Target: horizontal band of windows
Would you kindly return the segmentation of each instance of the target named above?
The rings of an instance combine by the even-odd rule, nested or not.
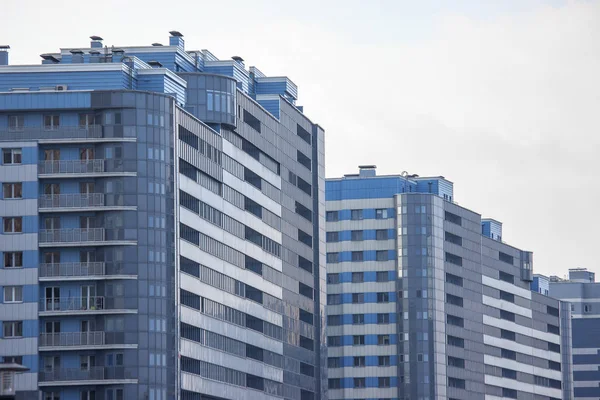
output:
[[[395,281],[396,277],[396,271],[365,271],[363,272],[353,272],[331,273],[327,274],[327,284],[350,283],[375,282],[384,282]]]
[[[353,251],[331,252],[327,253],[327,263],[350,262],[379,261],[390,261],[396,259],[396,250],[366,250],[364,251]]]
[[[515,353],[519,353],[527,357],[535,357],[544,360],[549,360],[559,362],[561,361],[561,354],[559,353],[533,347],[517,343],[512,341],[491,336],[484,334],[484,344],[490,346],[500,348],[504,351],[507,351]]]
[[[220,196],[224,195],[223,194],[223,183],[208,175],[186,161],[180,158],[179,161],[179,172],[183,175],[191,179],[199,184],[205,188]]]
[[[332,357],[328,357],[328,368],[335,368],[356,367],[360,366],[365,367],[379,367],[398,366],[398,355],[368,355],[366,356],[354,356]],[[360,358],[360,361],[355,359]]]
[[[205,156],[205,157],[219,165],[221,165],[222,163],[223,152],[203,140],[195,134],[190,131],[179,125],[178,135],[178,139],[195,149],[201,154]]]
[[[253,144],[235,133],[229,130],[222,128],[221,133],[224,139],[243,151],[258,161],[267,168],[278,175],[280,174],[280,164]]]
[[[198,343],[204,346],[219,350],[244,358],[250,358],[279,368],[283,368],[283,355],[278,354],[262,348],[240,341],[188,324],[181,322],[180,325],[181,333],[181,337]]]
[[[281,245],[272,239],[260,233],[207,204],[187,192],[180,190],[180,205],[195,213],[205,220],[240,238],[248,241],[260,247],[269,253],[281,258]]]
[[[180,234],[182,239],[197,246],[203,251],[229,263],[243,269],[247,269],[262,276],[267,280],[280,286],[282,281],[282,273],[245,254],[234,249],[184,224],[180,224]]]
[[[384,208],[380,209],[369,208],[365,209],[358,209],[350,210],[348,209],[332,211],[326,211],[326,222],[332,222],[348,220],[379,219],[383,219],[394,218],[396,214],[396,208]]]
[[[283,397],[283,383],[272,381],[264,378],[249,374],[243,372],[187,357],[183,356],[181,359],[181,371],[201,376],[207,379],[223,382],[234,385],[263,391],[266,393],[278,396]]]
[[[374,324],[382,324],[395,323],[397,320],[397,313],[366,313],[364,314],[348,314],[328,315],[327,320],[328,326],[351,325]]]
[[[283,328],[270,323],[258,318],[209,299],[200,296],[180,288],[180,295],[182,304],[197,310],[204,314],[209,315],[213,317],[230,323],[260,332],[272,338],[283,341]]]
[[[533,328],[524,326],[516,323],[487,315],[483,315],[483,323],[486,325],[492,326],[503,329],[509,330],[532,338],[549,341],[560,345],[560,337],[554,334],[533,329]]]
[[[484,354],[484,364],[503,368],[507,368],[521,372],[529,374],[533,374],[547,377],[553,379],[562,379],[562,372],[559,370],[555,370],[548,368],[543,368],[525,364],[515,360],[511,360],[506,358],[496,357],[488,354]],[[597,372],[597,364],[595,368]]]
[[[326,233],[326,242],[330,243],[348,241],[357,241],[380,240],[387,240],[395,238],[395,229],[369,229],[365,230],[354,230],[332,231]]]
[[[397,387],[398,381],[397,376],[392,376],[390,377],[361,377],[355,378],[351,377],[341,378],[330,378],[328,381],[328,385],[329,389],[346,389],[351,388],[355,389],[378,388],[387,388],[391,387],[393,388]]]
[[[281,202],[281,191],[275,186],[247,167],[225,154],[223,156],[223,169],[238,179],[247,183],[254,187],[273,200],[277,202]]]
[[[398,343],[398,334],[384,334],[380,335],[372,334],[367,335],[350,335],[328,336],[327,341],[327,345],[331,347],[350,346],[359,346],[374,345],[378,346],[387,345],[394,345]]]
[[[396,292],[368,292],[364,293],[352,293],[330,294],[327,295],[327,305],[344,304],[351,304],[374,303],[386,303],[395,302],[397,298]]]
[[[266,308],[281,314],[283,313],[283,301],[245,283],[200,264],[194,261],[181,256],[180,259],[180,267],[181,271],[197,278],[204,283],[240,297],[249,299],[265,306]]]

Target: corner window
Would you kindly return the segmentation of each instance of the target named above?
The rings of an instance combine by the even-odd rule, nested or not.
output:
[[[21,164],[22,162],[22,149],[20,148],[14,148],[12,149],[3,149],[3,155],[2,160],[4,165]]]
[[[25,130],[24,129],[24,115],[11,115],[8,117],[9,121],[9,131],[13,132],[17,132]]]
[[[59,128],[60,124],[60,119],[59,115],[45,115],[44,118],[44,129],[47,130],[56,130]]]

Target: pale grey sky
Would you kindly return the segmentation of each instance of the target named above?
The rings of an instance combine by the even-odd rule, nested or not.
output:
[[[11,44],[11,63],[39,63],[39,54],[63,47],[87,46],[90,35],[101,35],[109,46],[167,43],[168,30],[180,30],[185,36],[187,49],[208,49],[223,59],[237,54],[269,75],[288,75],[299,87],[300,102],[308,116],[327,130],[327,177],[355,172],[358,164],[377,164],[379,173],[398,173],[404,170],[422,175],[444,175],[455,183],[455,199],[463,206],[503,222],[505,242],[535,252],[534,270],[538,273],[564,275],[569,267],[587,267],[600,273],[596,256],[595,226],[600,226],[600,158],[600,1],[520,0],[312,1],[166,1],[1,0],[0,44]]]

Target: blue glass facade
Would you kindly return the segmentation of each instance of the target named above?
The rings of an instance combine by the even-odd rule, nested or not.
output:
[[[168,46],[106,48],[96,36],[89,47],[44,54],[41,66],[0,65],[0,164],[2,236],[0,242],[1,322],[0,355],[4,361],[17,361],[30,369],[19,377],[17,387],[20,399],[187,399],[278,399],[310,400],[326,398],[324,242],[317,233],[324,224],[324,179],[323,130],[296,108],[297,88],[287,77],[267,78],[254,67],[247,71],[241,59],[219,60],[209,52],[187,52],[181,33],[171,32]],[[292,148],[295,158],[285,155]]]

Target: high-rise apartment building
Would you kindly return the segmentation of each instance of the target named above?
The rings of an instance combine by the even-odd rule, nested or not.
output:
[[[568,270],[568,278],[562,279],[555,277],[549,278],[549,295],[562,301],[570,303],[572,318],[572,355],[574,398],[583,400],[600,398],[600,315],[600,283],[595,281],[595,273],[583,268],[576,268]],[[536,275],[537,280],[543,281],[545,277]]]
[[[529,287],[532,277],[532,253],[515,248],[503,242],[501,223],[459,206],[454,200],[453,184],[443,177],[421,177],[409,174],[377,176],[375,166],[362,166],[359,173],[326,180],[327,303],[328,379],[329,399],[493,400],[502,399],[554,400],[571,398],[569,354],[570,340],[570,311],[567,304],[531,291]]]
[[[8,65],[8,46],[0,47],[0,178],[1,186],[0,286],[1,362],[17,361],[30,369],[16,378],[20,399],[67,400],[105,400],[326,399],[325,306],[325,246],[319,233],[324,229],[324,132],[296,105],[297,87],[288,77],[268,77],[254,67],[246,68],[242,57],[220,60],[208,51],[187,51],[182,34],[173,30],[167,44],[130,47],[103,46],[102,38],[93,35],[90,47],[70,48],[42,55],[42,65]]]

